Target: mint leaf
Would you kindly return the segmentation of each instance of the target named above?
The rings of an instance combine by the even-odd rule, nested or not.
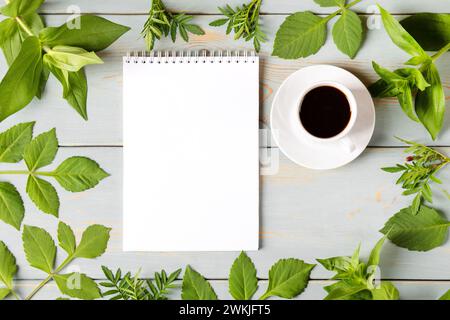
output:
[[[339,50],[348,56],[352,59],[355,57],[361,45],[363,38],[363,29],[361,20],[358,15],[354,12],[347,9],[343,9],[341,16],[335,24],[332,32],[334,41]]]
[[[257,283],[256,269],[253,263],[244,251],[239,256],[234,262],[231,268],[229,278],[229,291],[233,298],[237,300],[250,300],[256,291],[258,286]]]
[[[106,250],[107,246],[110,236],[110,231],[111,229],[101,225],[90,225],[83,233],[82,238],[77,248],[76,248],[74,256],[81,258],[95,258],[101,256]]]
[[[101,298],[100,290],[97,285],[95,281],[88,277],[84,274],[78,273],[71,273],[62,275],[56,273],[53,277],[60,291],[64,294],[71,297],[81,299],[88,300],[92,300],[96,299]]]
[[[90,15],[82,15],[84,16],[78,17],[81,28],[77,29],[69,29],[68,26],[71,23],[65,23],[58,27],[49,27],[42,30],[39,35],[40,40],[46,45],[51,47],[59,45],[79,47],[89,51],[99,51],[104,50],[130,29],[129,27],[114,23],[104,18]]]
[[[382,281],[380,285],[380,287],[373,289],[372,292],[373,300],[398,300],[399,298],[399,292],[398,290],[391,282],[387,281]]]
[[[67,190],[73,192],[80,192],[95,187],[100,181],[109,176],[95,161],[85,157],[71,157],[62,162],[52,174],[62,187]]]
[[[14,126],[0,134],[0,162],[15,163],[21,161],[23,157],[24,150],[27,144],[29,144],[32,138],[33,129],[35,122],[29,122],[25,123],[22,123]]]
[[[297,59],[301,57],[306,57],[311,55],[317,53],[324,44],[326,40],[327,32],[326,24],[328,20],[315,15],[311,12],[307,11],[305,12],[299,12],[288,16],[281,26],[276,35],[274,45],[274,49],[272,55],[287,59]]]
[[[430,85],[423,91],[418,91],[416,98],[416,113],[421,122],[426,128],[430,134],[433,140],[435,140],[443,126],[445,110],[445,94],[438,71],[434,63],[429,63],[424,69],[424,78]]]
[[[39,41],[37,37],[28,37],[23,42],[21,50],[4,77],[0,83],[0,121],[17,112],[29,104],[38,91],[42,69],[42,49]]]
[[[51,64],[58,68],[68,71],[72,72],[76,72],[87,65],[96,64],[102,64],[103,62],[93,51],[89,52],[82,48],[58,45],[54,47],[44,55],[44,59],[45,63]]]
[[[9,224],[18,230],[20,230],[21,224],[23,220],[25,211],[23,201],[15,186],[7,182],[0,182],[0,220],[4,221],[5,223]]]
[[[55,129],[51,129],[50,131],[43,133],[39,135],[31,141],[31,143],[26,146],[24,153],[24,159],[28,169],[32,172],[40,168],[48,165],[52,163],[55,157],[58,150],[58,142]]]
[[[73,231],[70,226],[61,221],[60,221],[58,225],[58,236],[59,246],[63,249],[69,254],[67,255],[71,255],[75,252],[76,246],[76,240]]]
[[[450,14],[424,13],[418,13],[408,17],[400,22],[405,29],[421,46],[425,51],[438,51],[450,42]]]
[[[56,255],[56,247],[52,238],[48,232],[43,229],[37,227],[25,225],[23,230],[22,237],[25,254],[28,262],[31,266],[41,270],[49,274],[52,273],[55,259]]]
[[[422,205],[417,214],[413,214],[412,209],[409,207],[401,210],[388,220],[384,227],[379,231],[385,234],[395,245],[414,251],[428,251],[443,244],[447,238],[450,222],[445,219],[434,209]]]
[[[185,273],[183,279],[181,296],[183,300],[217,300],[217,296],[210,284],[204,277],[194,270],[188,265],[186,268]]]
[[[346,0],[315,0],[313,1],[322,7],[335,7],[337,6],[341,7],[345,5]]]
[[[6,16],[13,17],[15,17],[27,15],[33,13],[41,6],[44,1],[45,0],[10,0],[8,4],[0,8],[0,13]]]
[[[14,256],[7,247],[1,240],[0,242],[0,280],[8,289],[12,289],[13,283],[13,279],[18,269],[16,264],[16,260]]]
[[[302,293],[308,284],[310,274],[315,265],[306,263],[302,260],[290,258],[291,259],[282,259],[280,260],[272,266],[269,272],[269,282],[268,289],[260,299],[267,299],[268,297],[275,296],[290,299],[295,297]]]
[[[53,216],[58,217],[59,215],[59,208],[60,204],[58,195],[56,189],[48,182],[33,175],[29,175],[27,182],[26,191],[30,198],[37,207],[42,211]]]

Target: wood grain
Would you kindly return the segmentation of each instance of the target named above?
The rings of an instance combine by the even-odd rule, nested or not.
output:
[[[105,16],[109,19],[129,26],[133,29],[111,47],[100,54],[106,64],[88,67],[87,72],[89,83],[88,112],[90,120],[86,122],[79,117],[63,99],[60,86],[54,79],[50,79],[46,92],[42,100],[33,101],[30,106],[9,118],[0,124],[0,129],[8,128],[19,121],[37,120],[37,129],[57,128],[61,145],[111,145],[118,146],[122,145],[122,56],[129,50],[144,50],[144,44],[139,35],[140,29],[145,20],[145,16]],[[377,78],[371,67],[371,61],[376,60],[379,64],[392,69],[400,67],[402,62],[406,61],[408,57],[390,41],[384,29],[376,29],[369,32],[362,48],[355,60],[350,60],[337,50],[330,38],[318,54],[309,58],[289,61],[271,57],[270,54],[275,33],[286,16],[265,16],[262,21],[268,33],[270,41],[262,47],[261,82],[261,128],[267,128],[269,121],[269,113],[274,95],[282,82],[291,74],[302,67],[315,64],[334,64],[355,73],[367,86]],[[446,114],[445,127],[437,141],[432,141],[422,126],[409,120],[403,113],[395,99],[375,100],[377,115],[376,129],[370,145],[375,146],[400,146],[394,135],[435,145],[450,146],[450,112]],[[206,29],[207,33],[204,37],[193,37],[191,43],[178,42],[174,45],[168,40],[158,43],[156,49],[165,50],[197,50],[206,48],[214,50],[234,49],[238,50],[251,49],[251,44],[240,41],[233,41],[231,37],[225,36],[223,28],[213,28],[206,26],[214,17],[201,16],[195,20]],[[439,59],[438,65],[446,91],[447,99],[450,99],[450,53]],[[57,25],[64,22],[66,17],[57,15],[47,17],[48,25]],[[5,73],[5,64],[2,59],[0,63],[0,74]],[[152,93],[149,87],[149,105],[152,101]],[[262,141],[263,146],[273,144]]]
[[[366,0],[354,7],[358,11],[364,13],[368,12],[373,12],[373,6],[378,3],[393,13],[402,14],[407,14],[417,12],[450,12],[450,2],[443,0],[430,0],[426,1],[418,0],[397,1],[387,0]],[[131,14],[144,14],[148,12],[150,5],[150,0],[145,1],[139,0],[129,0],[125,2],[118,0],[108,0],[107,5],[100,1],[78,0],[75,4],[85,13],[108,13]],[[217,7],[227,4],[234,6],[240,5],[250,0],[192,0],[188,1],[178,0],[167,0],[163,2],[172,10],[185,11],[193,13],[208,14],[217,13]],[[293,0],[263,0],[262,11],[265,14],[282,14],[305,10],[310,10],[314,12],[323,13],[333,12],[334,8],[321,8],[311,0],[291,1]],[[42,8],[42,12],[49,13],[66,13],[68,8],[74,5],[74,2],[69,0],[47,0]]]
[[[446,292],[450,287],[450,281],[395,281],[393,282],[400,292],[400,299],[405,300],[436,300]],[[297,300],[318,300],[322,299],[327,295],[323,287],[333,283],[330,281],[312,280],[302,294],[295,298]],[[54,282],[50,282],[38,292],[34,299],[43,300],[50,300],[61,296],[59,291]],[[228,291],[228,281],[218,280],[209,281],[220,299],[233,299]],[[36,280],[21,280],[16,282],[16,287],[17,291],[21,297],[25,296],[40,282]],[[258,289],[253,299],[257,298],[263,294],[268,285],[268,281],[260,281]],[[177,291],[170,295],[170,299],[180,299],[180,292]]]
[[[358,243],[362,243],[362,257],[367,257],[372,247],[381,236],[378,232],[388,218],[410,202],[411,198],[400,196],[402,190],[394,185],[397,176],[383,172],[378,168],[404,160],[405,156],[399,148],[376,148],[368,150],[354,162],[340,169],[328,171],[313,171],[299,167],[280,155],[278,172],[274,175],[261,177],[261,229],[260,234],[261,250],[249,253],[258,269],[258,276],[263,279],[267,278],[269,268],[280,258],[295,257],[313,263],[315,259],[341,255],[351,255]],[[122,148],[61,148],[54,166],[70,155],[88,156],[97,161],[112,175],[95,188],[83,193],[69,193],[57,187],[61,200],[60,219],[73,227],[78,237],[88,225],[97,223],[112,227],[111,239],[107,253],[97,260],[78,260],[73,263],[79,270],[97,278],[102,278],[101,264],[135,271],[142,266],[142,276],[151,276],[153,272],[162,268],[172,270],[190,264],[209,279],[227,279],[231,264],[239,253],[235,252],[138,253],[122,252]],[[382,255],[381,276],[386,279],[437,279],[450,280],[450,243],[426,253],[411,252],[386,242]],[[20,233],[0,221],[0,237],[17,257],[20,268],[19,279],[38,279],[44,277],[43,273],[27,266],[23,252]],[[58,221],[54,217],[38,212],[25,193],[25,177],[15,176],[1,177],[15,184],[25,200],[26,212],[25,224],[34,225],[46,228],[55,236]],[[449,187],[433,185],[435,206],[449,216],[448,201],[440,189]],[[312,274],[314,279],[328,279],[331,274],[318,266]],[[450,180],[450,169],[438,177],[445,181]],[[148,232],[160,226],[148,225]],[[443,148],[443,152],[450,153],[450,148]],[[278,149],[271,149],[274,158]],[[7,168],[16,168],[21,166],[11,165]],[[59,260],[65,257],[61,252]],[[146,214],[144,206],[141,214]],[[170,233],[170,224],[166,228]]]

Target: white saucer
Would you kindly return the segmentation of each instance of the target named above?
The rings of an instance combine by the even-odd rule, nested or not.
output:
[[[353,74],[341,68],[329,65],[316,65],[301,69],[287,78],[280,87],[273,101],[270,119],[272,134],[278,146],[289,159],[302,166],[313,169],[332,169],[345,165],[359,156],[367,146],[372,136],[375,125],[375,111],[373,101],[369,92],[363,83]],[[337,143],[317,144],[300,135],[292,119],[293,114],[298,108],[297,104],[302,91],[310,87],[311,83],[321,82],[332,81],[340,83],[352,91],[357,103],[358,108],[357,119],[348,136],[355,145],[352,151],[346,150]]]

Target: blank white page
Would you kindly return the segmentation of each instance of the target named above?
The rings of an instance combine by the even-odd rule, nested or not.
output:
[[[224,59],[203,57],[198,59],[176,58],[154,58],[124,58],[123,70],[124,124],[124,192],[123,245],[124,251],[222,251],[257,250],[259,241],[259,146],[258,139],[259,117],[259,61],[257,57]]]

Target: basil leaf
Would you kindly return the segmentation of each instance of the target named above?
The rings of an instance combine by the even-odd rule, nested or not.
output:
[[[33,98],[36,94],[39,87],[40,80],[42,69],[42,63],[41,46],[37,37],[28,37],[23,43],[20,51],[17,57],[12,64],[5,76],[0,83],[0,121],[25,107]]]
[[[313,1],[322,7],[335,7],[337,6],[341,7],[345,5],[346,0],[315,0]]]
[[[217,300],[217,296],[210,284],[203,276],[193,269],[188,265],[186,268],[185,273],[183,279],[181,296],[183,300]]]
[[[416,98],[416,113],[421,122],[426,128],[430,134],[433,140],[435,140],[443,126],[445,110],[445,94],[438,71],[434,63],[430,63],[425,67],[424,74],[424,79],[431,85],[423,91],[418,91]]]
[[[400,48],[406,52],[413,56],[427,56],[425,52],[422,48],[416,41],[401,25],[388,11],[379,6],[382,18],[383,23],[386,30],[392,41]]]
[[[443,244],[447,237],[450,222],[445,219],[435,210],[422,205],[417,214],[413,214],[412,209],[409,207],[401,210],[388,220],[384,227],[379,231],[385,234],[396,245],[412,251],[428,251]]]
[[[350,257],[331,257],[333,258],[321,259],[316,259],[324,268],[330,271],[337,272],[345,272],[351,269],[352,267],[352,262]]]
[[[386,236],[385,236],[380,239],[372,250],[370,254],[369,261],[368,259],[367,265],[370,266],[378,266],[380,261],[380,254],[384,243],[386,238]]]
[[[110,21],[101,17],[88,15],[85,15],[78,18],[80,21],[81,28],[77,29],[69,29],[68,26],[70,23],[65,23],[58,27],[49,27],[42,30],[39,35],[40,40],[46,45],[51,47],[59,45],[80,47],[88,51],[99,51],[104,50],[130,29],[130,28]]]
[[[341,17],[337,21],[334,26],[332,32],[334,41],[339,50],[348,56],[352,59],[355,57],[361,45],[363,38],[363,29],[361,20],[358,15],[354,12],[347,9],[343,9]]]
[[[63,98],[67,100],[72,107],[81,115],[83,119],[88,120],[87,109],[87,81],[84,70],[82,68],[77,72],[69,72],[65,70],[60,69],[56,67],[47,61],[47,56],[44,56],[44,62],[51,72],[59,81],[62,85],[63,89]]]
[[[397,96],[399,103],[402,109],[408,117],[412,120],[416,122],[420,122],[415,112],[415,109],[413,99],[413,94],[408,84],[404,84],[400,89],[401,93]]]
[[[45,0],[10,0],[8,4],[0,8],[0,13],[6,16],[13,17],[23,16],[34,13],[42,4]]]
[[[73,72],[77,72],[82,68],[87,65],[94,64],[101,64],[104,62],[93,52],[89,52],[81,48],[76,47],[64,46],[54,46],[50,51],[45,54],[46,62],[51,64],[58,68],[68,71]]]
[[[11,163],[16,163],[22,160],[25,147],[29,144],[32,138],[33,129],[35,122],[28,122],[26,123],[22,123],[14,126],[0,134],[0,162]]]
[[[78,273],[63,274],[65,275],[55,274],[53,277],[60,291],[64,294],[71,297],[81,299],[88,300],[92,300],[96,299],[101,298],[100,290],[97,285],[95,281],[88,277],[84,274]]]
[[[353,280],[342,280],[334,284],[326,287],[325,288],[328,294],[323,300],[359,300],[363,299],[363,300],[367,299],[367,295],[365,298],[361,298],[357,295],[368,291],[366,285],[359,283]]]
[[[391,82],[389,83],[383,80],[384,79],[380,79],[368,87],[372,97],[377,98],[393,97],[397,97],[401,92],[401,90],[397,84]]]
[[[326,24],[328,20],[315,15],[311,12],[308,11],[304,12],[298,12],[287,17],[277,32],[274,44],[274,49],[272,55],[287,59],[297,59],[301,57],[306,57],[311,55],[317,53],[324,44],[326,40],[327,32]]]
[[[26,147],[24,151],[24,159],[27,166],[30,171],[33,172],[38,169],[52,163],[55,157],[58,150],[58,141],[56,135],[56,131],[53,127],[51,130],[41,134],[34,138]]]
[[[28,262],[31,266],[41,270],[49,274],[52,273],[55,259],[56,255],[56,247],[52,238],[48,232],[43,229],[37,227],[25,225],[23,230],[22,237],[25,254]]]
[[[52,175],[64,189],[73,192],[80,192],[92,188],[97,185],[100,181],[109,176],[98,164],[98,163],[88,158],[76,156],[78,157],[71,157],[62,162],[52,174]]]
[[[402,68],[397,70],[396,69],[395,73],[407,79],[412,88],[417,88],[422,91],[431,85],[426,81],[426,80],[423,75],[418,69],[412,68]]]
[[[7,182],[0,182],[0,220],[1,220],[19,230],[24,217],[25,211],[23,201],[15,186]]]
[[[27,182],[26,191],[30,198],[33,202],[39,209],[45,213],[50,214],[56,217],[60,216],[59,215],[59,208],[60,204],[58,195],[56,189],[47,181],[37,177],[33,175],[29,175]]]
[[[272,266],[269,272],[269,284],[267,290],[260,299],[267,299],[268,297],[275,296],[290,299],[302,293],[308,284],[310,274],[315,265],[306,263],[302,260],[290,258],[291,259],[282,259],[280,260]]]
[[[251,259],[247,256],[245,252],[241,252],[239,256],[234,262],[231,268],[229,278],[229,291],[233,298],[237,300],[250,300],[256,291],[258,286],[257,283],[256,269]]]
[[[448,290],[445,294],[440,297],[439,300],[450,300],[450,290]]]
[[[399,292],[398,290],[391,282],[387,281],[382,281],[380,285],[380,287],[373,289],[372,292],[373,300],[398,300],[399,298]]]
[[[437,51],[439,50],[450,42],[450,14],[424,13],[417,13],[401,21],[401,24],[422,47],[425,51]]]
[[[41,75],[39,82],[38,91],[37,89],[36,97],[39,99],[41,99],[47,83],[49,76],[50,72],[48,68],[44,66],[43,67]]]
[[[81,258],[87,258],[92,259],[101,256],[106,250],[108,242],[110,237],[110,233],[111,229],[101,225],[90,225],[83,233],[82,238],[78,246],[75,251],[74,256]]]
[[[6,245],[0,240],[0,280],[7,288],[11,289],[13,285],[13,278],[17,272],[16,260],[14,256],[10,251]]]
[[[72,228],[63,222],[61,220],[58,225],[58,236],[59,246],[63,249],[70,255],[71,255],[75,252],[76,246],[76,240]]]
[[[22,40],[17,21],[11,18],[9,18],[0,22],[0,44],[4,55],[9,67],[12,64],[19,53],[22,46]]]
[[[11,290],[7,288],[0,288],[0,301],[6,298],[11,292]]]

